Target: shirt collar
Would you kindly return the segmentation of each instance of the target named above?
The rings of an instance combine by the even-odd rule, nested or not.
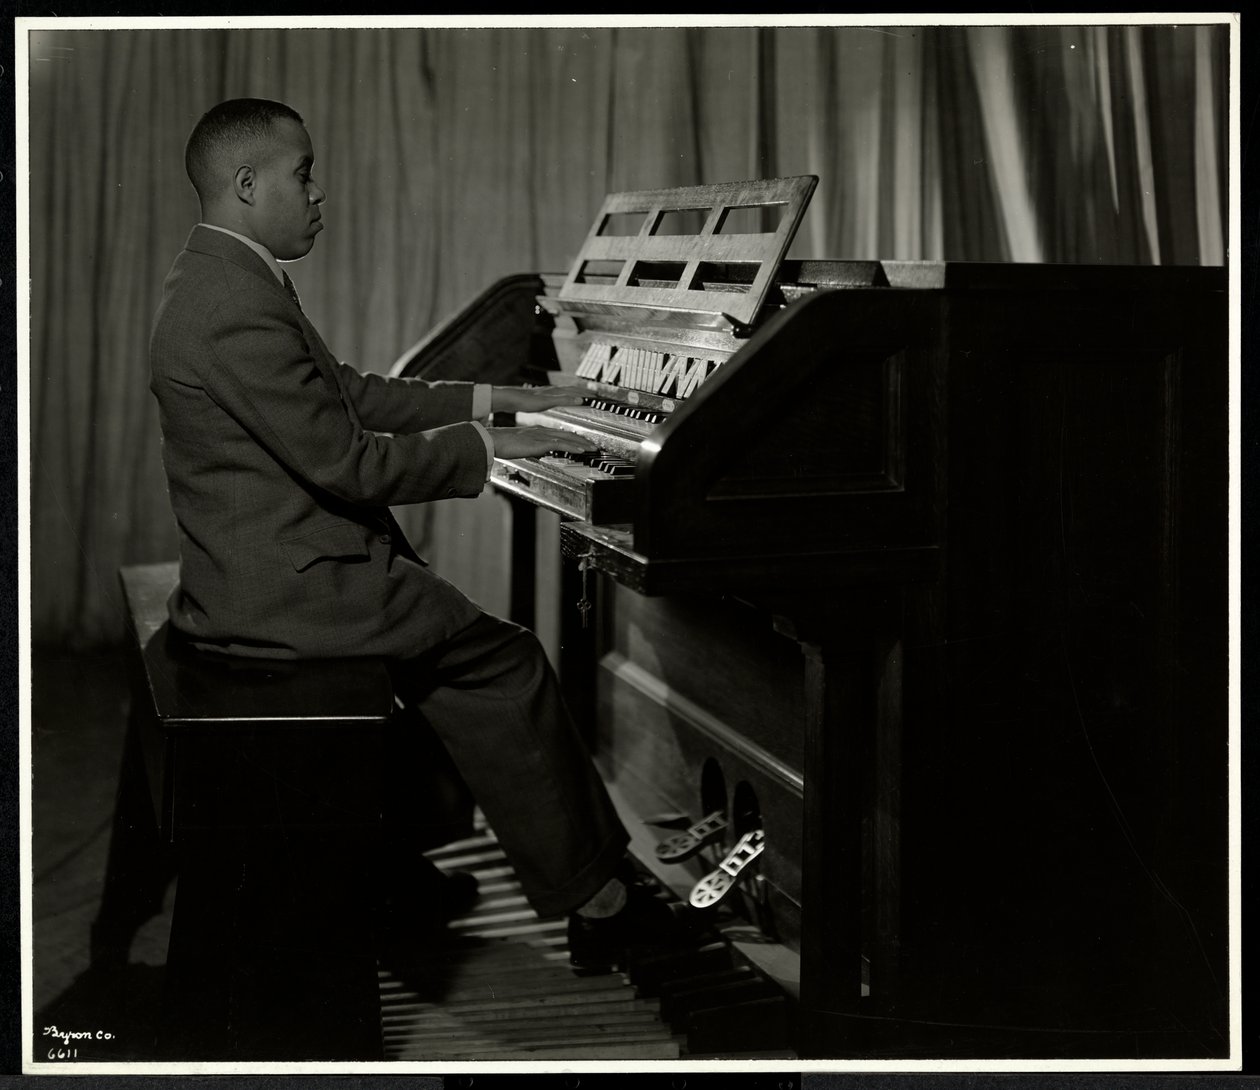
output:
[[[284,275],[274,255],[264,246],[254,240],[229,229],[216,225],[203,222],[199,225],[228,235],[243,243],[259,255],[273,272],[280,283],[284,284]]]

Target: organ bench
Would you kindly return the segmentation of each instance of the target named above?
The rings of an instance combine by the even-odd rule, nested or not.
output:
[[[384,752],[389,727],[396,717],[393,690],[385,665],[371,658],[300,662],[231,658],[204,653],[189,646],[167,623],[166,602],[178,579],[177,563],[123,567],[120,576],[133,638],[134,681],[130,744],[142,760],[161,844],[173,853],[178,878],[157,1047],[161,1055],[182,1060],[259,1059],[375,1059],[381,1054],[377,975],[371,915],[381,859],[381,826],[390,791]],[[110,862],[120,847],[117,829]]]

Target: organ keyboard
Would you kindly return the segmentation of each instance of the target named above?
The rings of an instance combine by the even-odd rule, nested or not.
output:
[[[570,384],[586,391],[585,406],[518,415],[518,423],[557,427],[580,434],[598,447],[597,457],[498,460],[491,474],[497,487],[577,519],[600,524],[627,522],[633,517],[633,477],[646,443],[710,383],[716,382],[726,361],[742,347],[750,324],[756,320],[818,179],[811,176],[739,184],[620,193],[608,196],[572,269],[556,293],[542,294],[538,303],[553,318],[559,370],[546,376],[552,384]],[[662,235],[669,217],[689,216]]]
[[[568,274],[505,278],[402,357],[395,373],[438,378],[577,385],[588,403],[520,419],[582,433],[600,449],[597,457],[496,460],[491,480],[512,502],[518,620],[532,621],[534,518],[558,518],[562,673],[641,860],[678,891],[727,892],[760,937],[739,947],[752,960],[778,957],[778,978],[799,1002],[796,1044],[803,1057],[1221,1056],[1227,1048],[1225,739],[1227,395],[1226,283],[1222,269],[786,259],[816,181],[806,177],[610,195]],[[655,851],[670,833],[710,816],[701,851],[677,862]],[[590,631],[577,628],[575,572],[582,572],[581,617],[594,602]]]

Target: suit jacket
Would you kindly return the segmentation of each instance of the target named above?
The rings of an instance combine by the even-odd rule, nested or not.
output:
[[[471,417],[472,383],[436,383],[363,374],[336,360],[262,258],[229,235],[197,226],[165,282],[150,341],[151,387],[159,405],[165,470],[180,537],[181,583],[168,604],[172,625],[201,645],[233,653],[266,657],[415,656],[473,622],[479,611],[461,592],[431,571],[413,554],[388,510],[388,506],[479,494],[486,480],[486,449]]]

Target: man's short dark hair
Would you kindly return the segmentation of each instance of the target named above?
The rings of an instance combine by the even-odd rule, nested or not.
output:
[[[244,98],[221,102],[204,114],[192,131],[185,148],[185,165],[189,178],[203,203],[226,184],[225,173],[240,164],[231,161],[233,150],[267,139],[274,121],[288,119],[303,124],[303,119],[296,111],[283,103],[261,99]]]

